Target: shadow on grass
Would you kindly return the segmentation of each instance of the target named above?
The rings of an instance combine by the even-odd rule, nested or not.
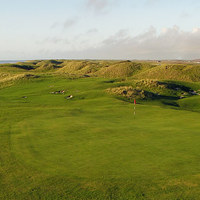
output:
[[[25,65],[11,64],[5,64],[7,65],[2,65],[8,67],[13,67],[27,70],[31,70],[35,68],[34,67],[30,65]]]
[[[137,104],[144,104],[148,103],[148,104],[150,103],[155,104],[157,102],[158,102],[157,104],[162,104],[168,106],[170,106],[178,108],[180,107],[178,103],[176,102],[179,98],[180,97],[169,96],[159,95],[159,96],[155,94],[154,94],[152,98],[148,97],[143,99],[137,99],[136,97]],[[125,102],[134,103],[134,98],[128,98],[120,96],[116,96],[114,97],[120,100]]]

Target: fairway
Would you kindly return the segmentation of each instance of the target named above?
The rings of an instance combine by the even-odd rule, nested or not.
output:
[[[133,102],[123,100],[105,92],[106,89],[118,84],[109,79],[92,77],[86,78],[70,79],[47,75],[39,78],[19,81],[13,85],[0,90],[0,199],[31,199],[100,200],[179,200],[200,199],[200,112],[193,112],[199,105],[200,96],[194,97],[194,104],[193,111],[189,110],[190,106],[189,99],[179,100],[181,106],[188,105],[187,109],[178,109],[171,106],[162,104],[158,101],[150,102],[140,101],[136,106],[136,115],[134,116],[134,107]],[[65,90],[67,94],[52,94],[53,91]],[[69,95],[73,95],[73,99],[65,99]]]

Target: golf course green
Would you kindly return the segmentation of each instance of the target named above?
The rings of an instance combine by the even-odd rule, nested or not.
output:
[[[196,200],[200,199],[200,96],[191,94],[200,89],[200,80],[197,76],[197,70],[192,76],[192,71],[188,72],[188,76],[183,76],[184,70],[180,72],[174,69],[173,78],[170,73],[169,79],[163,77],[161,81],[157,76],[157,67],[162,72],[162,66],[145,63],[141,67],[138,63],[119,66],[105,61],[107,66],[84,63],[84,69],[75,64],[73,69],[68,66],[61,66],[65,61],[55,63],[51,61],[50,65],[40,65],[36,63],[20,64],[16,66],[8,65],[0,66],[0,81],[1,86],[0,93],[0,199],[11,200],[111,200]],[[153,95],[142,98],[136,96],[137,105],[133,104],[133,99],[127,97],[125,91],[123,96],[117,93],[113,94],[106,90],[110,88],[125,88],[131,85],[128,89],[141,87],[136,92],[146,91]],[[147,83],[141,82],[145,77],[145,73],[148,78],[154,80]],[[184,98],[180,97],[181,93],[187,93]],[[114,77],[112,71],[116,67]],[[134,105],[136,112],[134,116]],[[163,70],[167,69],[163,65]]]

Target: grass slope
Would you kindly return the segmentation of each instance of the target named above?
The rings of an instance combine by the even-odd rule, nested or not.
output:
[[[200,66],[195,64],[191,65],[179,64],[170,64],[172,65],[167,64],[163,64],[154,68],[140,73],[141,74],[136,75],[136,78],[140,78],[139,79],[143,78],[150,79],[169,80],[190,81],[194,81],[199,82],[200,80]]]

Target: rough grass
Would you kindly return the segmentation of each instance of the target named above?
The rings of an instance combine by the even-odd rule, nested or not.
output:
[[[200,82],[200,65],[194,64],[186,64],[184,63],[180,64],[166,63],[158,64],[151,62],[146,62],[124,61],[110,61],[88,60],[39,60],[37,61],[30,61],[14,64],[4,64],[0,65],[0,68],[4,67],[21,69],[34,71],[37,72],[51,72],[51,73],[55,72],[59,74],[66,75],[66,76],[71,75],[82,76],[86,75],[91,76],[95,76],[109,78],[113,78],[132,77],[136,79],[145,79],[168,80],[191,81]]]
[[[164,64],[151,69],[150,69],[135,76],[139,79],[145,79],[143,78],[150,79],[169,80],[189,81],[196,81],[196,82],[200,81],[200,66],[198,65],[187,65],[183,64],[175,65],[168,65]]]
[[[155,95],[152,93],[142,90],[133,88],[132,86],[121,86],[119,87],[109,88],[106,90],[108,93],[121,97],[119,96],[124,97],[130,99],[128,100],[139,99],[146,99],[150,98],[152,99]]]
[[[61,74],[68,74],[85,75],[90,74],[96,72],[98,69],[98,63],[91,62],[85,61],[66,61],[61,65],[63,66],[60,70],[56,71]]]
[[[123,77],[129,77],[134,75],[141,71],[146,71],[144,70],[149,69],[153,67],[154,67],[154,65],[150,65],[143,63],[144,64],[127,61],[124,61],[122,62],[118,62],[111,65],[107,67],[105,67],[101,69],[96,73],[98,76],[107,77],[112,77],[116,78]]]
[[[0,88],[2,88],[10,86],[14,84],[18,81],[23,80],[27,80],[35,78],[38,78],[39,76],[34,74],[26,73],[22,73],[14,75],[15,74],[6,74],[2,73],[4,74],[0,74]]]
[[[196,112],[196,111],[200,112],[200,96],[196,96],[192,97],[179,100],[178,103],[180,107],[185,109],[187,110],[191,110]]]
[[[187,83],[181,82],[175,81],[177,82],[171,81],[160,81],[148,79],[143,79],[145,80],[140,80],[135,82],[135,87],[138,88],[154,93],[158,95],[172,96],[177,97],[184,97],[191,96],[194,91],[193,87],[190,84],[190,87]]]

